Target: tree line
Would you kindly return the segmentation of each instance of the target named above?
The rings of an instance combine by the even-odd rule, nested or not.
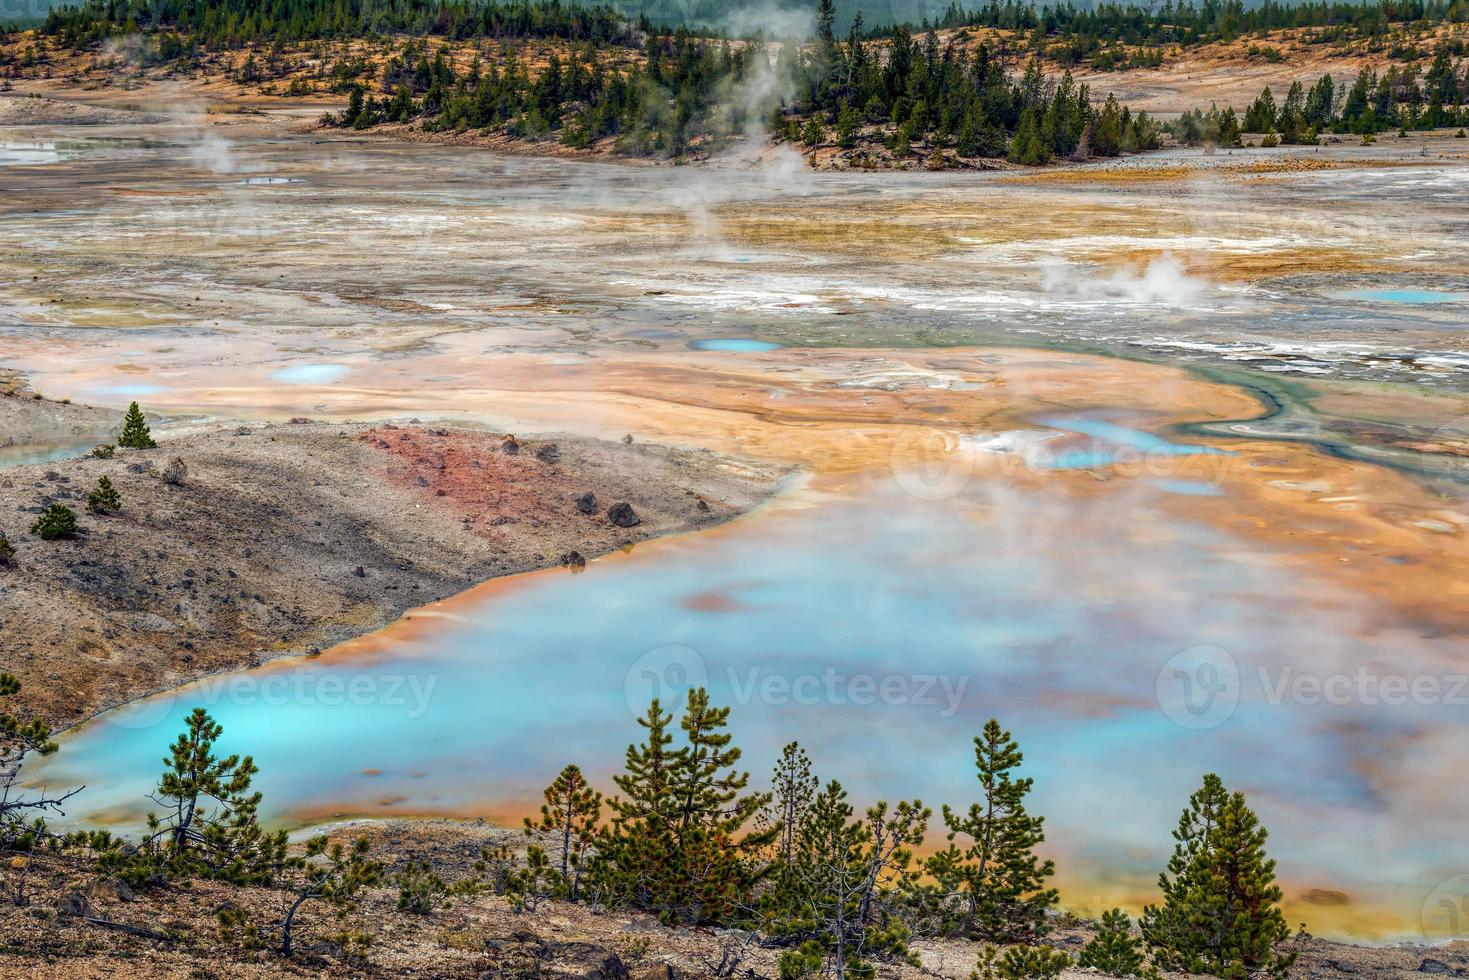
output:
[[[683,30],[647,39],[637,66],[610,66],[604,49],[589,43],[563,57],[555,52],[534,75],[511,48],[488,65],[477,59],[465,70],[456,70],[441,46],[431,58],[422,39],[409,39],[387,63],[375,94],[362,85],[351,90],[347,111],[328,117],[329,124],[362,129],[381,123],[421,119],[428,130],[502,130],[516,138],[555,139],[578,149],[609,138],[619,153],[678,158],[696,144],[710,150],[753,133],[814,148],[832,143],[846,150],[880,141],[895,157],[904,158],[921,146],[941,159],[946,149],[966,158],[1007,156],[1016,163],[1041,164],[1057,158],[1141,151],[1160,146],[1159,130],[1145,114],[1132,112],[1112,99],[1095,107],[1089,88],[1065,73],[1058,79],[1045,76],[1035,62],[1014,78],[996,52],[984,45],[942,44],[932,31],[919,38],[903,27],[892,28],[882,52],[862,40],[856,26],[844,43],[834,37],[831,0],[823,0],[816,41],[808,45],[783,44],[773,63],[764,46],[709,39]]]
[[[1055,977],[1073,958],[1047,945],[1059,901],[1052,862],[1036,853],[1045,840],[1044,820],[1026,807],[1033,780],[1017,775],[1024,758],[1013,736],[992,719],[974,739],[974,802],[939,810],[943,844],[920,859],[933,811],[920,801],[878,802],[860,810],[838,780],[820,780],[802,747],[790,742],[774,765],[768,790],[753,790],[728,727],[730,708],[713,706],[706,690],[690,690],[678,719],[655,698],[639,721],[639,740],[629,745],[609,798],[593,788],[577,764],[567,765],[546,789],[538,817],[526,819],[524,853],[504,846],[484,851],[471,874],[451,884],[424,862],[411,862],[390,875],[365,838],[349,845],[316,837],[297,850],[258,820],[262,796],[251,788],[258,769],[251,757],[216,752],[223,729],[203,708],[196,708],[166,755],[143,838],[129,842],[102,831],[52,834],[44,820],[72,795],[31,797],[17,790],[23,760],[58,750],[45,725],[0,712],[0,848],[22,870],[31,856],[65,853],[86,858],[97,877],[158,889],[201,879],[283,890],[288,911],[268,927],[232,905],[219,913],[220,936],[245,949],[268,948],[291,957],[304,916],[321,904],[345,914],[368,887],[397,887],[399,910],[426,915],[450,901],[492,891],[526,914],[554,900],[647,913],[674,927],[730,927],[757,931],[779,950],[782,980],[868,978],[879,963],[917,962],[911,944],[917,936],[960,937],[984,943],[974,975],[982,980]],[[1243,797],[1209,773],[1180,814],[1172,856],[1159,876],[1160,901],[1146,908],[1136,926],[1120,908],[1107,911],[1075,962],[1113,976],[1155,977],[1160,969],[1233,977],[1285,974],[1294,960],[1263,828]],[[0,674],[0,699],[20,691],[15,678]],[[366,937],[342,933],[337,942],[366,944]],[[9,900],[24,903],[24,884]]]
[[[80,5],[61,5],[50,10],[40,30],[71,47],[91,46],[113,36],[149,31],[177,31],[216,49],[236,48],[254,42],[340,39],[405,34],[451,38],[552,39],[630,45],[655,28],[644,19],[630,19],[612,7],[548,0],[360,0],[88,0]]]
[[[1165,0],[1161,5],[1106,2],[1079,6],[1073,3],[1036,5],[1015,0],[994,1],[968,9],[955,2],[931,25],[942,28],[985,27],[1034,33],[1037,38],[1084,38],[1147,46],[1170,45],[1195,46],[1273,30],[1308,28],[1335,29],[1340,36],[1373,37],[1386,35],[1393,25],[1457,23],[1469,22],[1469,3],[1464,0],[1368,0],[1358,3],[1341,0],[1308,0],[1296,3],[1271,0],[1248,5],[1241,0],[1204,0],[1203,4]]]
[[[1184,145],[1241,146],[1244,134],[1260,134],[1262,145],[1317,145],[1322,133],[1353,134],[1369,139],[1377,133],[1393,129],[1403,131],[1458,127],[1460,137],[1469,125],[1469,70],[1452,59],[1449,45],[1440,46],[1430,66],[1421,75],[1417,64],[1389,66],[1385,73],[1364,66],[1349,85],[1338,83],[1326,73],[1308,89],[1299,81],[1293,82],[1283,98],[1278,100],[1268,85],[1240,117],[1231,108],[1187,111],[1165,127]]]

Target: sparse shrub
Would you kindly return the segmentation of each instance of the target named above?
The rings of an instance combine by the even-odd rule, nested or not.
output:
[[[256,950],[264,947],[258,927],[252,922],[248,913],[244,910],[237,907],[230,907],[217,911],[216,918],[219,936],[224,943],[234,945],[244,950]]]
[[[1260,143],[1261,148],[1274,148],[1280,146],[1280,141],[1278,136],[1274,131],[1265,133]]]
[[[431,914],[446,903],[450,894],[449,886],[442,877],[432,871],[426,861],[411,862],[394,878],[399,890],[397,906],[399,910],[421,915]]]
[[[110,459],[114,457],[115,453],[115,448],[112,444],[97,445],[91,452],[92,457],[100,459]]]
[[[72,537],[77,533],[76,515],[68,506],[54,502],[42,513],[32,525],[30,531],[44,540],[49,541]]]
[[[779,957],[779,980],[807,980],[818,976],[823,970],[826,955],[821,945],[815,941],[808,941],[796,948],[787,950]]]
[[[118,510],[121,506],[120,496],[108,476],[101,476],[97,486],[87,497],[86,508],[89,512],[104,514]]]
[[[1001,956],[993,946],[986,946],[979,956],[970,980],[1053,980],[1073,962],[1068,955],[1048,946],[1008,946]]]
[[[150,430],[136,401],[130,404],[125,417],[122,431],[117,441],[117,445],[127,448],[136,449],[144,449],[156,447],[156,442],[152,439]]]
[[[1117,977],[1156,977],[1157,971],[1147,966],[1142,941],[1131,936],[1131,921],[1126,912],[1118,907],[1104,913],[1094,936],[1083,949],[1077,961],[1078,966],[1096,969],[1107,975]]]
[[[13,559],[16,552],[15,548],[4,534],[0,532],[0,565],[9,565]]]
[[[527,850],[524,867],[510,876],[505,889],[515,912],[534,912],[543,901],[555,895],[563,883],[543,848],[532,845]]]
[[[162,477],[166,483],[175,486],[180,486],[185,483],[189,471],[183,460],[179,457],[174,457],[163,470]]]

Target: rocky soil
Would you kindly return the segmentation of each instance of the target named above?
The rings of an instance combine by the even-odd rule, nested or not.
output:
[[[4,668],[21,679],[20,709],[60,725],[74,724],[100,710],[213,673],[316,650],[380,627],[412,608],[454,594],[488,578],[558,565],[580,568],[586,560],[652,537],[715,525],[752,508],[772,492],[787,471],[702,452],[565,437],[521,439],[481,430],[414,424],[332,425],[306,423],[156,431],[159,447],[0,470],[0,530],[17,549],[9,565],[0,565],[0,636],[5,637]],[[48,431],[62,420],[100,421],[82,409],[20,395],[0,398],[0,418],[30,431]],[[53,502],[77,513],[80,532],[73,538],[47,542],[29,533],[38,513]],[[117,487],[123,507],[105,516],[85,512],[86,497],[104,475]]]
[[[0,896],[8,900],[22,887],[28,903],[0,914],[0,974],[44,980],[143,974],[158,978],[342,976],[548,978],[599,980],[679,980],[708,977],[775,978],[781,949],[759,935],[736,930],[668,929],[650,917],[554,902],[517,914],[503,898],[487,892],[422,916],[396,910],[396,890],[389,885],[371,890],[354,913],[341,923],[319,905],[308,905],[298,955],[289,962],[268,951],[244,951],[219,939],[215,916],[222,908],[243,907],[269,940],[288,901],[283,892],[196,883],[192,887],[137,891],[93,880],[82,861],[43,855],[24,867],[0,867]],[[471,876],[482,850],[504,844],[520,849],[527,841],[522,833],[476,823],[439,821],[356,822],[324,828],[334,839],[370,838],[374,858],[385,862],[389,876],[411,861],[425,861],[450,882]],[[1362,980],[1469,974],[1469,942],[1440,947],[1365,948],[1305,938],[1292,941],[1300,955],[1293,975],[1305,977],[1348,976]],[[919,939],[920,968],[885,964],[878,975],[896,980],[969,977],[980,947],[973,942]],[[1074,956],[1090,937],[1088,924],[1059,918],[1051,942]],[[350,954],[331,940],[343,927],[371,938],[364,955]],[[1067,979],[1098,975],[1093,971],[1071,969]]]
[[[28,95],[17,93],[2,93],[0,97],[0,125],[9,126],[38,125],[107,125],[152,123],[167,120],[164,115],[98,106],[91,106],[38,95]]]

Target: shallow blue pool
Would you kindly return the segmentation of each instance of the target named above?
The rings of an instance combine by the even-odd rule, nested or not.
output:
[[[270,374],[271,380],[289,384],[311,385],[332,383],[346,376],[351,370],[348,366],[339,364],[296,364],[276,370]]]
[[[1411,304],[1415,305],[1464,302],[1469,301],[1469,293],[1428,290],[1396,289],[1364,289],[1346,291],[1335,294],[1337,298],[1387,303]]]
[[[714,338],[693,341],[690,346],[695,350],[710,351],[739,352],[762,352],[781,348],[781,344],[749,338]]]

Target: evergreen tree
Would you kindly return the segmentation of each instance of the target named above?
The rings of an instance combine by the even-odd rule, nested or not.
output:
[[[801,141],[814,152],[825,140],[825,131],[818,114],[813,114],[808,120],[802,132]]]
[[[762,818],[763,826],[776,829],[774,841],[776,860],[789,865],[794,859],[797,834],[812,804],[820,782],[812,772],[809,756],[794,740],[783,748],[781,757],[773,769],[771,799]]]
[[[782,893],[783,907],[766,909],[769,931],[801,945],[782,961],[782,974],[790,974],[797,959],[806,964],[814,954],[823,955],[830,973],[837,978],[872,976],[872,958],[914,962],[907,946],[912,934],[899,912],[901,905],[917,886],[918,870],[912,863],[912,849],[922,843],[930,811],[917,801],[900,803],[895,807],[879,802],[858,819],[843,787],[834,781],[813,798],[797,830],[789,889]]]
[[[1277,126],[1277,106],[1268,85],[1247,110],[1242,127],[1243,132],[1262,134],[1274,131]]]
[[[992,946],[986,946],[978,956],[975,970],[971,974],[970,980],[1055,980],[1072,962],[1068,955],[1049,946],[1008,946],[1002,955]]]
[[[151,436],[150,430],[136,401],[131,404],[125,416],[122,432],[117,441],[117,445],[127,448],[138,449],[153,448],[156,444]]]
[[[839,110],[837,124],[837,144],[844,149],[852,149],[856,145],[861,126],[860,114],[848,103],[844,102]]]
[[[619,901],[652,912],[671,923],[699,924],[725,921],[734,909],[748,904],[752,887],[767,871],[755,856],[773,840],[773,830],[741,835],[746,824],[770,800],[767,794],[744,794],[750,775],[732,769],[741,754],[724,730],[730,709],[711,707],[705,689],[690,690],[681,726],[688,744],[675,749],[668,727],[672,719],[655,698],[639,725],[647,731],[645,742],[627,747],[625,773],[613,778],[622,794],[609,801],[614,817],[599,838],[598,883]]]
[[[1094,936],[1083,949],[1077,960],[1077,966],[1095,969],[1106,975],[1117,977],[1156,977],[1157,971],[1147,966],[1142,940],[1131,935],[1131,921],[1126,912],[1118,907],[1104,913]]]
[[[1107,157],[1115,157],[1121,153],[1124,131],[1123,126],[1122,111],[1113,95],[1109,95],[1105,104],[1098,114],[1094,131],[1091,151],[1097,155]],[[1130,119],[1128,123],[1130,129]]]
[[[1031,816],[1025,809],[1024,798],[1032,788],[1033,779],[1013,779],[1010,773],[1024,761],[1017,744],[994,718],[974,740],[976,765],[982,798],[962,815],[944,805],[943,814],[950,845],[930,858],[926,866],[938,889],[940,919],[946,931],[1002,943],[1029,942],[1047,933],[1046,912],[1059,901],[1057,892],[1044,886],[1055,870],[1051,861],[1040,862],[1033,849],[1044,840],[1043,818]],[[971,843],[961,849],[954,841],[962,833]]]
[[[19,785],[22,765],[28,757],[42,757],[54,754],[58,749],[47,724],[39,719],[26,720],[0,707],[0,851],[29,850],[44,833],[43,814],[62,812],[62,804],[78,789],[56,797],[44,791],[34,795],[23,792]],[[0,673],[0,702],[19,694],[22,685],[12,674]]]
[[[154,875],[216,878],[237,883],[268,883],[273,879],[285,856],[286,832],[266,833],[258,824],[256,814],[262,795],[249,789],[258,770],[250,756],[215,756],[214,747],[223,730],[203,708],[195,708],[164,761],[167,767],[151,800],[170,809],[162,818],[149,814],[149,835],[139,852],[140,860],[152,863]],[[143,868],[134,865],[129,876],[139,877]]]
[[[340,914],[352,907],[361,891],[378,883],[382,873],[382,864],[369,859],[370,844],[367,838],[359,838],[349,850],[340,843],[330,843],[324,835],[308,841],[303,855],[291,859],[286,863],[291,879],[286,885],[295,893],[281,926],[280,953],[288,958],[293,955],[297,916],[306,903],[313,900],[326,902]]]
[[[97,487],[89,493],[86,503],[86,509],[90,512],[105,514],[118,510],[121,506],[121,498],[108,476],[100,476]]]
[[[590,786],[577,765],[567,765],[544,793],[545,802],[541,807],[539,821],[524,820],[527,834],[538,832],[556,835],[560,840],[559,870],[561,886],[567,898],[575,902],[579,895],[579,882],[584,859],[597,831],[602,809],[602,795]]]
[[[59,503],[51,503],[32,524],[30,532],[48,541],[74,537],[78,528],[75,513],[68,507]]]
[[[1228,793],[1218,775],[1206,774],[1202,788],[1192,795],[1173,835],[1176,845],[1166,871],[1159,878],[1164,904],[1146,908],[1141,923],[1142,933],[1161,968],[1231,978],[1259,975],[1285,976],[1296,956],[1276,949],[1290,933],[1278,905],[1282,894],[1274,879],[1275,862],[1264,855],[1268,834],[1246,804],[1243,793]]]

